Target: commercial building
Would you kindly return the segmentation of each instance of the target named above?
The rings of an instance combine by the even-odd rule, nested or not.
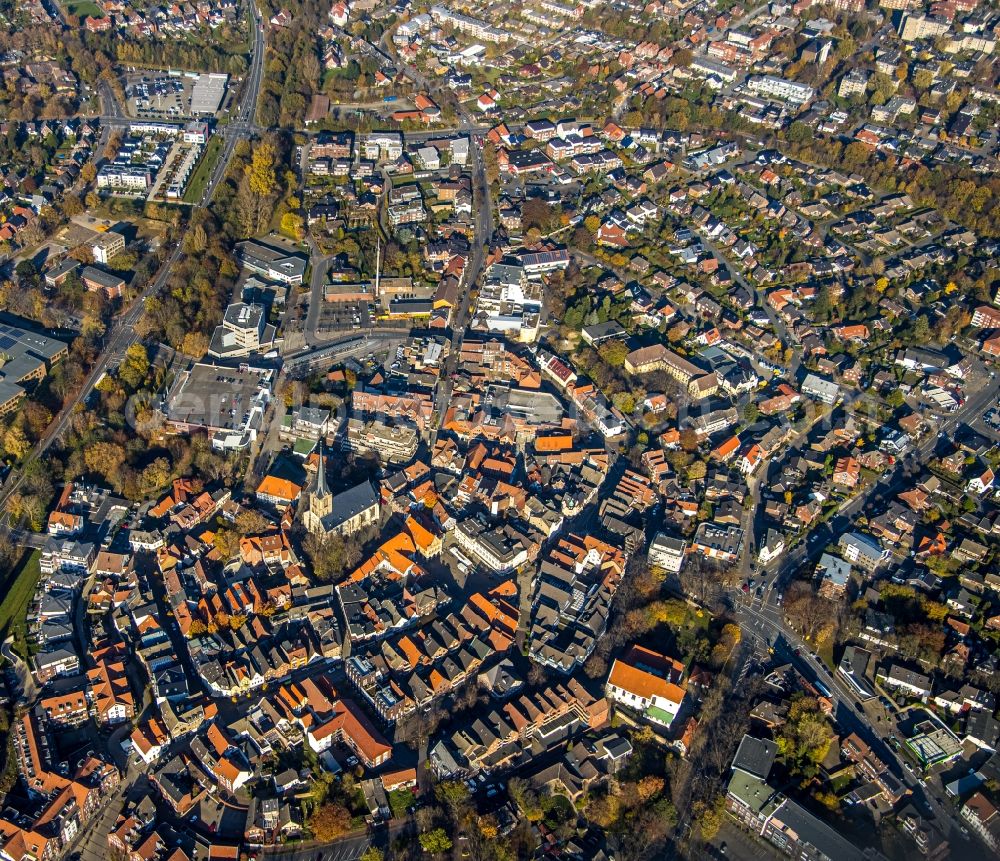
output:
[[[237,256],[240,263],[248,270],[284,284],[301,284],[308,261],[305,256],[255,240],[249,240],[237,244]]]
[[[221,73],[200,74],[192,89],[190,111],[192,115],[215,115],[218,111],[224,97],[229,75]]]
[[[273,347],[277,327],[266,322],[266,310],[264,306],[254,304],[238,303],[229,306],[224,315],[222,324],[214,330],[208,353],[213,356],[230,358],[245,357],[255,352],[266,352]]]
[[[44,378],[53,365],[68,354],[68,347],[64,342],[42,335],[31,332],[19,326],[5,322],[0,322],[0,418],[16,410],[27,391],[33,388],[36,383]]]
[[[347,450],[365,452],[369,451],[376,452],[385,463],[397,462],[404,463],[410,461],[416,454],[419,438],[417,431],[411,427],[403,425],[389,425],[378,419],[368,421],[352,418],[348,420],[343,446]]]
[[[456,542],[475,557],[487,570],[499,575],[507,574],[513,571],[528,560],[530,543],[527,535],[509,523],[493,525],[476,518],[469,518],[459,523],[454,533]]]
[[[270,369],[242,365],[239,369],[201,363],[197,363],[179,374],[164,401],[162,408],[169,430],[180,433],[201,430],[209,431],[214,448],[221,450],[243,449],[255,440],[261,426],[265,410],[271,398],[274,372]]]
[[[715,559],[725,562],[733,562],[737,560],[742,549],[743,537],[743,530],[736,526],[722,526],[716,523],[702,522],[698,527],[692,543],[692,550],[708,558]]]

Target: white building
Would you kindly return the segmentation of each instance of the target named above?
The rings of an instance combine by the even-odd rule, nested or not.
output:
[[[686,693],[683,683],[683,665],[678,661],[639,646],[633,646],[627,654],[614,662],[606,686],[606,694],[608,698],[632,711],[636,712],[649,721],[669,729],[681,708]]]
[[[793,81],[767,75],[761,76],[752,76],[747,83],[747,87],[750,91],[759,95],[773,97],[797,105],[804,105],[813,99],[815,92],[813,87]]]
[[[683,566],[686,548],[686,542],[682,539],[672,537],[660,532],[655,537],[651,543],[648,552],[648,563],[672,573],[678,573]]]

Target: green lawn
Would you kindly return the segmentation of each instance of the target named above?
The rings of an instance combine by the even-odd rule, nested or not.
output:
[[[99,18],[103,17],[103,13],[100,7],[92,0],[68,0],[64,4],[67,13],[82,19],[86,17],[92,17]]]
[[[388,797],[393,817],[400,818],[406,816],[408,808],[415,803],[415,797],[412,791],[408,788],[393,791],[388,793]]]
[[[26,617],[28,606],[33,596],[36,585],[41,575],[39,564],[40,553],[36,549],[24,556],[9,574],[2,587],[3,600],[0,604],[0,642],[9,635],[13,635],[15,641],[14,648],[21,656],[27,657],[26,631],[27,627]]]
[[[223,146],[222,138],[216,134],[209,139],[201,159],[185,191],[183,199],[185,203],[198,204],[202,198]]]

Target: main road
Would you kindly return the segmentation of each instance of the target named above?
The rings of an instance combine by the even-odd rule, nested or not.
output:
[[[135,327],[143,313],[146,301],[162,292],[168,282],[173,268],[182,255],[182,243],[179,236],[171,252],[161,266],[157,275],[113,322],[110,330],[105,337],[100,356],[77,393],[65,406],[43,435],[20,469],[11,474],[0,493],[0,507],[4,506],[11,495],[23,485],[26,466],[40,458],[65,431],[78,408],[86,402],[97,384],[112,366],[121,360],[129,346],[138,340]],[[236,145],[239,141],[250,137],[258,131],[254,118],[263,75],[264,59],[264,42],[263,19],[255,4],[250,3],[251,17],[254,29],[253,55],[233,121],[221,131],[226,143],[198,207],[207,207],[219,183],[223,180]],[[112,115],[110,125],[127,125],[130,121]],[[114,113],[118,114],[117,104],[112,95],[110,101]]]
[[[877,730],[864,709],[864,702],[838,672],[830,672],[804,641],[786,624],[781,606],[782,589],[801,568],[815,561],[830,542],[849,528],[855,514],[867,505],[890,498],[912,484],[909,466],[924,464],[936,451],[940,441],[952,437],[960,424],[974,419],[997,397],[1000,381],[990,377],[966,402],[961,409],[944,421],[935,433],[930,434],[905,458],[901,459],[877,481],[842,506],[832,520],[812,532],[807,540],[788,553],[774,569],[764,574],[762,595],[758,598],[735,595],[734,613],[745,635],[774,649],[781,658],[790,662],[802,676],[812,683],[818,681],[831,692],[838,722],[844,729],[856,731],[871,748],[909,788],[917,800],[924,803],[924,811],[932,813],[939,826],[952,841],[965,841],[966,837],[951,805],[901,765],[896,753],[884,740],[890,730],[897,731],[893,723]]]

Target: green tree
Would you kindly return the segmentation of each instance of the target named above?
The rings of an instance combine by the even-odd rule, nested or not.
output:
[[[625,359],[629,352],[628,347],[624,341],[616,340],[599,345],[598,351],[602,359],[610,365],[617,368],[623,366]]]
[[[696,460],[687,468],[687,476],[689,480],[699,480],[704,478],[707,472],[706,464],[700,460]]]
[[[436,828],[432,830],[424,833],[419,836],[419,841],[422,848],[425,852],[432,854],[439,854],[449,851],[453,845],[452,840],[442,828]]]
[[[788,717],[776,740],[779,751],[792,772],[811,775],[826,756],[835,734],[830,724],[821,711],[819,701],[811,697],[801,696],[794,700],[789,710]]]
[[[118,371],[119,378],[126,387],[134,391],[139,388],[145,380],[149,370],[149,361],[146,349],[142,344],[137,342],[128,348]]]
[[[328,582],[336,578],[343,573],[348,564],[345,540],[337,535],[320,535],[309,533],[303,543],[303,548],[312,565],[313,573],[316,579],[323,582]]]

